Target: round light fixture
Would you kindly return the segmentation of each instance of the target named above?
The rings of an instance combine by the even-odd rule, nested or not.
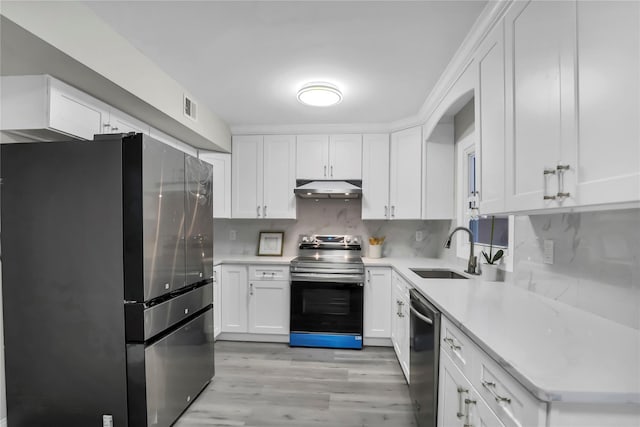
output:
[[[342,93],[336,86],[325,82],[314,82],[306,84],[298,91],[297,96],[298,101],[306,105],[324,107],[338,104],[342,99]]]

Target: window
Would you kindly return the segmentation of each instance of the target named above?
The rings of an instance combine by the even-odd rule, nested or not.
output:
[[[498,249],[504,249],[506,257],[504,262],[508,271],[512,271],[512,259],[509,255],[509,243],[513,238],[513,230],[512,219],[508,216],[479,216],[478,201],[479,188],[476,153],[473,134],[472,133],[457,143],[458,173],[457,199],[458,203],[458,225],[466,226],[473,232],[474,242],[477,246],[475,254],[481,260],[481,251],[489,252],[489,245],[493,246],[493,254]],[[462,258],[468,258],[469,248],[466,234],[458,233],[457,242],[457,255]]]

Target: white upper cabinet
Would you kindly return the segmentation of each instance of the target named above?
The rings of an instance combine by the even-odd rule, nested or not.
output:
[[[296,151],[295,136],[268,135],[264,137],[263,160],[263,218],[296,218],[295,196],[293,192],[295,185]]]
[[[293,191],[295,184],[295,137],[291,136],[234,136],[232,143],[232,218],[296,218],[295,197]]]
[[[595,1],[585,2],[579,1],[577,5],[578,91],[578,119],[579,141],[576,155],[579,168],[576,179],[576,194],[579,205],[640,201],[640,3],[636,1]]]
[[[389,219],[389,169],[390,165],[389,158],[389,134],[363,134],[362,179],[362,219]]]
[[[504,191],[505,187],[505,113],[504,28],[502,20],[493,29],[478,48],[475,57],[475,61],[477,68],[477,90],[475,100],[476,131],[477,139],[476,172],[479,191],[479,209],[482,214],[500,213],[505,211]]]
[[[576,165],[572,148],[576,145],[575,121],[576,107],[574,52],[575,48],[575,2],[522,1],[514,3],[505,16],[506,106],[506,207],[510,212],[555,207],[571,206],[575,204],[573,185]]]
[[[39,75],[35,76],[2,76],[2,130],[11,132],[32,140],[61,140],[66,136],[89,140],[93,139],[95,134],[112,133],[127,133],[132,132],[150,134],[150,127],[146,124],[48,75]]]
[[[391,134],[390,167],[390,196],[389,219],[421,219],[422,193],[422,175],[421,171],[422,165],[422,127],[418,126]]]
[[[440,123],[433,130],[429,136],[425,138],[423,149],[422,181],[423,185],[422,202],[422,219],[449,219],[454,217],[454,146],[454,126],[450,123]]]
[[[296,179],[324,180],[362,180],[362,135],[299,135],[297,138]]]
[[[213,166],[213,218],[231,218],[231,155],[226,153],[201,153],[200,158]]]

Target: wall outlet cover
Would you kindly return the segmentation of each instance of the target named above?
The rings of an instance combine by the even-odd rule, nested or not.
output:
[[[230,230],[229,233],[229,240],[231,241],[235,241],[237,238],[237,234],[236,230]]]
[[[419,242],[423,241],[424,237],[423,231],[418,230],[415,234],[415,239],[418,243]]]

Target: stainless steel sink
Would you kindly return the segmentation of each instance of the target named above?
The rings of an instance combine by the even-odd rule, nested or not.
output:
[[[446,269],[442,269],[435,268],[431,269],[409,269],[413,272],[422,278],[448,279],[468,279],[468,278],[456,272]]]

